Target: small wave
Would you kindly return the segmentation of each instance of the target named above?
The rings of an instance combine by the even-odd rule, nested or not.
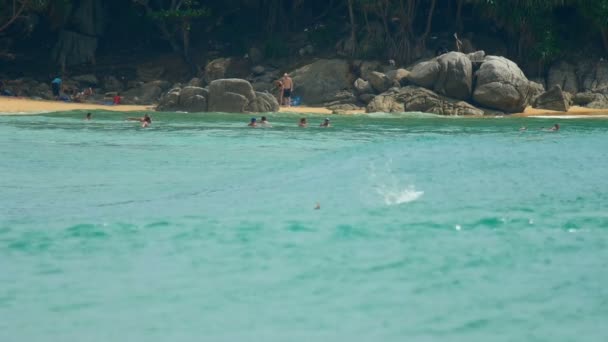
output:
[[[399,190],[393,190],[385,188],[377,188],[377,192],[382,196],[386,205],[399,205],[399,204],[412,202],[416,200],[421,197],[425,193],[422,191],[418,191],[412,186],[407,187],[407,188]]]

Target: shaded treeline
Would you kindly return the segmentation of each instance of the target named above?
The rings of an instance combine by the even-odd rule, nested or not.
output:
[[[438,48],[457,49],[454,34],[479,48],[496,49],[490,53],[502,53],[524,65],[534,65],[541,68],[558,58],[566,57],[572,53],[601,54],[608,50],[608,0],[224,0],[220,1],[170,0],[0,0],[0,59],[19,58],[18,51],[47,44],[45,51],[49,58],[62,67],[94,62],[97,54],[113,54],[124,48],[141,48],[151,50],[172,50],[182,55],[187,62],[193,65],[193,53],[216,52],[220,54],[242,54],[255,45],[269,58],[281,58],[296,55],[302,44],[312,44],[316,54],[341,54],[348,57],[392,59],[407,64]]]

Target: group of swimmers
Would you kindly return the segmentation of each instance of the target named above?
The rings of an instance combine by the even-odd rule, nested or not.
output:
[[[266,116],[262,116],[260,121],[259,124],[257,118],[253,117],[251,118],[249,123],[248,126],[251,127],[271,127],[270,123],[268,121]],[[299,120],[298,127],[302,127],[304,128],[308,127],[308,123],[307,118],[304,117]],[[327,128],[331,127],[330,119],[329,118],[325,118],[323,122],[318,127]]]

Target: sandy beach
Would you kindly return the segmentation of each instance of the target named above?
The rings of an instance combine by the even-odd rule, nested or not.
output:
[[[126,112],[139,111],[149,111],[154,110],[154,106],[138,105],[123,105],[115,106],[84,103],[69,103],[56,101],[36,100],[24,98],[0,97],[0,115],[30,115],[35,114],[61,111],[82,110],[100,110]],[[509,116],[516,117],[560,116],[604,116],[608,115],[608,109],[594,109],[574,106],[567,112],[560,112],[528,107],[523,113],[513,114]],[[313,107],[300,106],[296,107],[281,107],[279,112],[286,113],[313,114],[328,115],[333,114],[332,110],[321,107]],[[345,114],[362,114],[365,110],[353,110],[342,113]]]
[[[0,97],[0,115],[9,115],[22,114],[24,115],[60,111],[83,110],[101,110],[127,112],[153,110],[154,106],[122,105],[116,106],[85,103],[72,103],[56,101],[36,100],[26,98],[4,97]]]

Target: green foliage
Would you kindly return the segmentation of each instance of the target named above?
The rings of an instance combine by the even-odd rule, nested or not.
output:
[[[540,38],[537,42],[532,48],[532,56],[545,63],[551,63],[559,57],[561,53],[561,48],[560,43],[555,33],[550,27],[539,33]]]

